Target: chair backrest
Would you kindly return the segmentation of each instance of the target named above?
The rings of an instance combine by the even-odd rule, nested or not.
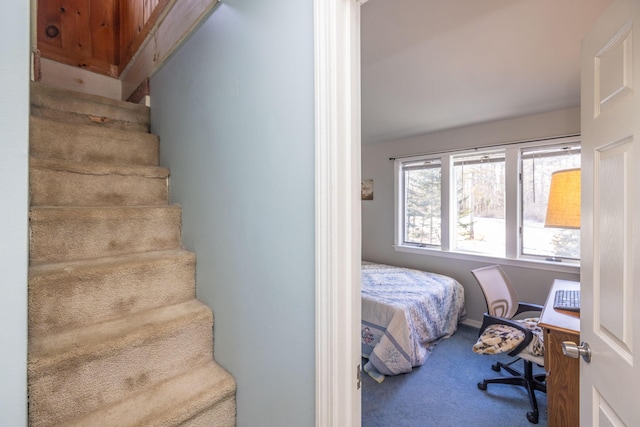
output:
[[[494,265],[486,267],[480,268],[470,271],[479,284],[482,290],[487,304],[488,312],[492,316],[510,319],[515,315],[518,308],[518,298],[512,284],[507,276],[499,265]]]

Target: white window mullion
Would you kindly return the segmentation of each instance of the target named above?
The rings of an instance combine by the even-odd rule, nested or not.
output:
[[[441,158],[442,177],[441,186],[441,195],[442,199],[441,206],[441,251],[451,251],[451,236],[453,232],[452,225],[456,223],[452,215],[455,215],[455,210],[451,208],[451,200],[454,200],[452,192],[453,190],[452,180],[453,180],[450,155],[443,155]]]
[[[397,246],[403,245],[404,241],[404,203],[406,190],[403,182],[402,169],[402,161],[397,158],[394,162],[394,188],[396,189],[395,193],[394,204],[394,244]]]
[[[520,235],[519,237],[520,217],[520,182],[519,175],[520,173],[518,147],[511,147],[506,150],[505,181],[505,251],[506,258],[518,259]]]

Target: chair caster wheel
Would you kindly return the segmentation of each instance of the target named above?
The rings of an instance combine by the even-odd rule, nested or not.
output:
[[[497,362],[496,364],[491,365],[492,370],[494,370],[496,372],[500,372],[501,368],[499,364],[498,366]]]
[[[487,388],[487,387],[486,383],[482,382],[481,382],[477,384],[477,387],[481,390],[486,390]]]
[[[539,414],[536,412],[528,412],[526,415],[529,422],[533,424],[538,424],[539,418]]]

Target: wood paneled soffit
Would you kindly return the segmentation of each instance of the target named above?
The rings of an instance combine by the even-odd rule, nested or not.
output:
[[[37,44],[41,57],[114,78],[121,78],[125,69],[129,75],[135,74],[139,80],[136,85],[151,75],[148,74],[139,78],[136,73],[131,73],[127,68],[154,70],[158,68],[158,61],[166,59],[199,23],[218,4],[217,0],[37,0]],[[131,62],[140,62],[141,50],[153,50],[152,58],[153,66],[135,65]],[[165,42],[160,46],[152,40],[160,35]],[[150,48],[146,45],[155,45]]]
[[[118,77],[119,56],[118,51],[119,29],[119,0],[92,1],[88,0],[38,0],[37,27],[38,48],[43,57],[59,62],[68,64],[113,77]]]

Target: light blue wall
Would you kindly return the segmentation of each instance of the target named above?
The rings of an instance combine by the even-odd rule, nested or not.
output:
[[[161,136],[161,163],[171,168],[171,200],[183,206],[183,243],[197,255],[197,296],[212,307],[215,319],[214,334],[214,357],[236,377],[237,385],[238,426],[314,426],[315,370],[314,327],[314,126],[313,37],[313,2],[309,0],[229,0],[223,2],[208,20],[151,81],[152,131]]]
[[[0,330],[0,426],[27,426],[26,366],[27,353],[27,279],[28,257],[28,162],[30,19],[30,2],[20,1],[16,2],[4,2],[0,22],[0,50],[2,57],[0,64],[0,129],[2,136],[0,143],[0,192],[2,196],[0,230],[0,322],[3,326]]]

